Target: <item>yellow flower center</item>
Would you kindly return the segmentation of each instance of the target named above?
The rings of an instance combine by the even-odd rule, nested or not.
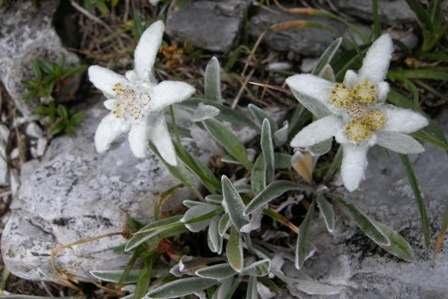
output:
[[[378,130],[384,127],[386,120],[386,116],[382,111],[373,109],[372,106],[377,103],[378,99],[377,97],[378,91],[376,85],[368,80],[364,80],[356,85],[352,88],[347,87],[341,83],[336,83],[330,95],[330,102],[337,108],[344,110],[348,115],[350,119],[344,128],[344,132],[347,138],[356,143],[359,143],[368,139]]]
[[[116,103],[111,112],[118,118],[126,119],[130,118],[134,120],[140,120],[143,116],[144,109],[150,101],[150,97],[148,94],[139,92],[130,86],[126,86],[121,83],[118,83],[113,86],[112,90],[116,93]]]
[[[356,102],[361,104],[368,105],[375,103],[377,100],[377,90],[376,85],[367,80],[365,80],[353,87],[353,95],[355,99]]]
[[[386,116],[382,111],[378,110],[371,110],[357,117],[353,118],[346,124],[344,128],[344,132],[348,139],[356,143],[359,143],[368,139],[378,130],[384,127],[386,120]]]
[[[330,99],[331,102],[335,107],[343,109],[348,109],[353,105],[354,101],[353,94],[352,90],[346,87],[345,86],[345,85],[341,83],[337,83],[331,92]]]

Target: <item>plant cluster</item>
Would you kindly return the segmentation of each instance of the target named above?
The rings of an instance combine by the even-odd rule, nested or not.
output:
[[[106,151],[120,134],[128,132],[133,155],[144,158],[151,151],[159,157],[173,176],[192,191],[192,197],[183,201],[186,211],[180,215],[165,216],[160,214],[160,204],[155,212],[156,220],[144,225],[130,220],[127,242],[121,250],[132,255],[128,267],[118,271],[95,271],[91,274],[100,280],[124,284],[130,293],[126,298],[175,298],[192,295],[202,298],[245,298],[271,297],[283,287],[308,293],[325,295],[333,286],[313,280],[309,277],[291,278],[283,270],[283,264],[292,262],[297,270],[303,269],[306,260],[314,255],[313,229],[321,220],[330,234],[336,230],[336,212],[352,220],[366,236],[386,251],[407,262],[415,259],[413,249],[401,235],[387,226],[372,219],[343,196],[345,192],[333,187],[330,181],[342,162],[342,180],[349,192],[357,189],[367,167],[366,152],[375,143],[401,154],[415,192],[419,192],[411,164],[405,154],[423,152],[422,144],[406,133],[414,132],[428,125],[426,118],[414,111],[385,104],[390,88],[384,81],[392,52],[392,41],[388,35],[381,36],[367,49],[360,72],[347,71],[343,83],[334,83],[336,78],[331,63],[341,45],[341,39],[335,40],[323,54],[311,75],[296,75],[287,79],[287,83],[300,103],[292,114],[281,120],[275,119],[266,111],[254,105],[233,109],[226,105],[221,93],[220,66],[216,58],[211,59],[205,71],[203,96],[190,98],[195,90],[186,83],[175,81],[155,82],[152,69],[163,34],[163,24],[159,21],[150,26],[143,34],[135,51],[135,67],[124,76],[98,66],[89,67],[89,80],[109,98],[104,104],[111,112],[101,121],[95,136],[95,146],[100,153]],[[181,142],[183,137],[191,137],[178,126],[175,110],[185,110],[191,120],[226,151],[219,168],[213,169],[192,155]],[[332,151],[334,135],[341,146],[328,168],[320,176],[314,173],[316,160]],[[179,255],[175,244],[193,246],[181,238],[189,234],[195,234],[195,240],[206,240],[207,249],[201,248]],[[258,132],[253,141],[243,145],[233,129],[241,124]],[[163,194],[164,199],[170,196],[179,185]],[[270,237],[264,233],[273,229],[279,234]],[[305,110],[310,110],[314,123],[304,126],[311,119]],[[172,267],[169,273],[163,270],[167,261]],[[164,108],[170,113],[169,122],[165,120]],[[298,217],[287,217],[283,213],[298,213]],[[296,150],[291,156],[291,146]],[[421,209],[424,218],[424,205]]]
[[[39,104],[35,111],[47,125],[49,134],[51,135],[66,134],[73,134],[82,120],[83,116],[81,112],[76,112],[62,104],[58,102],[59,93],[64,89],[69,79],[80,74],[85,70],[85,66],[81,65],[72,66],[68,65],[63,62],[52,62],[41,59],[36,59],[32,64],[32,72],[33,76],[31,79],[24,81],[27,92],[25,98],[29,100],[38,100]]]

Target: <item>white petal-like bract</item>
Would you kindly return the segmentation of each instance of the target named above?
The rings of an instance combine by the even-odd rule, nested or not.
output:
[[[189,98],[195,91],[194,87],[184,82],[178,81],[162,81],[152,89],[150,106],[151,110],[155,111],[159,111],[175,103],[181,102]]]
[[[164,115],[161,115],[151,121],[150,127],[148,129],[149,138],[154,145],[157,149],[164,160],[169,164],[174,166],[177,165],[177,162],[175,150],[169,132]]]
[[[105,103],[103,103],[106,109],[111,110],[115,107],[117,101],[114,99],[109,99],[105,101],[103,102]]]
[[[345,74],[343,82],[345,86],[349,88],[353,88],[358,82],[358,75],[355,71],[351,70],[347,70]]]
[[[88,68],[88,75],[89,79],[93,84],[97,88],[108,96],[113,96],[116,94],[113,90],[114,85],[118,83],[126,83],[127,81],[125,77],[114,72],[106,68],[97,65],[93,65]]]
[[[141,36],[137,46],[134,53],[134,61],[135,65],[134,68],[136,72],[140,79],[145,80],[149,80],[151,75],[153,66],[162,41],[164,29],[164,23],[160,21],[155,22],[145,30]]]
[[[376,83],[378,83],[384,80],[387,73],[392,55],[393,49],[393,43],[391,38],[389,34],[383,34],[373,43],[367,52],[363,60],[362,66],[359,71],[360,80],[366,79]]]
[[[316,76],[308,74],[299,74],[290,77],[286,79],[286,82],[289,87],[299,93],[317,100],[326,106],[329,105],[329,96],[334,84],[331,82]]]
[[[341,167],[341,174],[342,180],[346,189],[351,192],[358,188],[360,183],[363,179],[368,162],[367,161],[367,153],[369,146],[365,144],[359,145],[348,143],[342,145],[343,147],[343,157]]]
[[[110,113],[104,117],[99,124],[97,130],[96,130],[94,139],[95,143],[96,150],[100,153],[107,151],[110,147],[110,146],[121,134],[125,133],[129,130],[129,126],[124,120],[117,118],[111,113]]]
[[[301,130],[292,140],[290,144],[293,147],[306,147],[311,146],[330,138],[334,136],[341,129],[342,125],[342,120],[338,117],[334,115],[330,115],[313,122]]]
[[[148,142],[148,127],[146,122],[142,121],[143,122],[136,123],[131,126],[128,137],[129,143],[131,150],[135,157],[139,158],[143,158],[147,156]]]
[[[377,84],[378,91],[378,98],[381,102],[385,102],[387,98],[388,94],[390,90],[390,87],[388,83],[384,81]]]
[[[412,137],[408,135],[396,132],[387,131],[377,132],[377,144],[390,150],[403,154],[416,154],[424,152],[424,147],[416,140]]]
[[[386,114],[386,123],[383,129],[385,131],[393,131],[405,133],[411,133],[415,132],[428,125],[428,120],[422,115],[410,109],[399,108],[388,104],[384,110]]]

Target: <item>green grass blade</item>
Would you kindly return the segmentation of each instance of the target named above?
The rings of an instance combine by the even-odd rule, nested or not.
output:
[[[403,165],[410,184],[414,194],[420,216],[420,218],[424,240],[425,246],[429,249],[431,242],[431,231],[429,219],[427,210],[418,182],[417,178],[411,163],[407,155],[400,155],[400,158]]]

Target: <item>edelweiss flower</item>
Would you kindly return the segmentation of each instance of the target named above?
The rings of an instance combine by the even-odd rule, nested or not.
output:
[[[305,127],[291,141],[291,147],[308,147],[333,137],[343,146],[343,158],[341,168],[341,174],[344,185],[350,191],[357,189],[364,175],[367,164],[367,152],[369,148],[376,144],[397,152],[407,154],[424,152],[423,146],[410,136],[405,134],[414,132],[426,126],[428,122],[425,117],[409,109],[402,109],[385,103],[389,89],[388,83],[384,81],[389,65],[393,49],[392,40],[388,34],[384,34],[374,42],[366,54],[361,68],[358,73],[351,70],[347,71],[343,83],[334,83],[309,74],[300,74],[289,77],[286,81],[296,97],[306,108],[317,100],[319,105],[328,111],[327,115]]]
[[[158,50],[162,41],[164,26],[162,20],[154,23],[143,33],[135,50],[134,57],[134,70],[129,71],[123,76],[100,66],[90,66],[88,71],[89,79],[95,86],[103,92],[107,99],[104,103],[105,107],[111,111],[108,115],[103,118],[98,127],[95,136],[95,144],[97,151],[101,153],[107,151],[115,140],[122,134],[129,132],[129,144],[134,155],[139,158],[145,157],[147,153],[148,141],[152,141],[165,161],[172,165],[176,165],[176,154],[168,130],[163,110],[170,105],[187,99],[194,93],[195,89],[187,83],[176,81],[164,81],[157,83],[153,75],[152,70]]]

